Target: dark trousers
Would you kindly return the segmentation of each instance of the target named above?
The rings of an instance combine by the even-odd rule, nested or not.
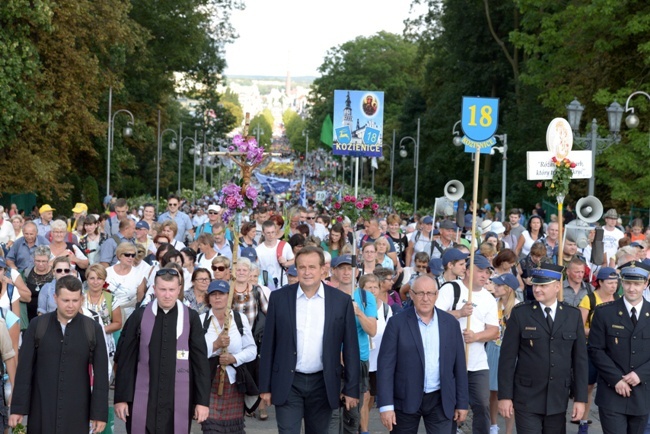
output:
[[[566,430],[566,413],[561,413],[553,415],[547,415],[537,414],[529,412],[516,410],[515,407],[515,422],[517,434],[565,434]]]
[[[604,434],[643,434],[648,421],[648,415],[638,415],[634,416],[616,412],[602,407],[598,407],[601,425]]]
[[[327,434],[332,411],[329,404],[323,374],[323,372],[312,374],[295,373],[293,383],[286,403],[280,406],[276,406],[276,416],[279,434],[300,434],[303,418],[305,423],[305,434]]]
[[[392,434],[406,434],[417,433],[420,422],[420,418],[424,420],[425,427],[428,434],[450,432],[452,425],[452,420],[446,418],[443,410],[440,391],[433,392],[424,394],[421,405],[417,413],[413,414],[405,413],[399,410],[395,410],[397,424],[393,428]]]

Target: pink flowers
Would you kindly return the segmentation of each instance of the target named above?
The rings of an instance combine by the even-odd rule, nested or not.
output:
[[[576,167],[576,163],[572,162],[570,164],[570,168],[573,169]]]
[[[340,210],[342,206],[339,202],[337,202],[334,204],[334,208],[338,210]]]
[[[248,186],[246,190],[246,197],[251,200],[255,200],[256,199],[258,195],[258,191],[252,186]]]
[[[379,207],[380,206],[376,203],[373,203],[371,207],[373,211],[377,211]]]
[[[231,152],[238,152],[245,153],[248,160],[251,165],[255,165],[260,163],[264,157],[263,155],[264,149],[258,145],[257,141],[253,137],[246,140],[240,135],[236,135],[233,139],[233,145],[229,146],[228,150]]]
[[[357,209],[362,210],[364,207],[364,203],[360,201],[361,202],[356,202],[355,206],[356,206]]]

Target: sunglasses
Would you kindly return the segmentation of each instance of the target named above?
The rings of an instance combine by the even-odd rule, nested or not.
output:
[[[136,257],[136,253],[123,253],[123,256],[131,258],[135,258]]]
[[[219,213],[214,211],[213,211],[209,211],[208,214],[211,215],[215,215]]]
[[[62,274],[66,274],[70,273],[71,269],[60,269],[58,268],[54,270],[57,273]]]
[[[179,276],[179,272],[175,269],[171,268],[164,268],[162,269],[161,269],[156,272],[156,276],[161,276],[168,275],[175,276]]]
[[[178,205],[178,203],[168,203],[168,206],[173,207],[179,206]]]
[[[211,267],[213,271],[217,271],[222,272],[228,269],[227,267],[223,266],[213,266]]]
[[[315,220],[315,217],[308,217],[305,219],[310,220]]]

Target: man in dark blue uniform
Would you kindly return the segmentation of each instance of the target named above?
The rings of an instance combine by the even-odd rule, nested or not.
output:
[[[619,267],[624,294],[623,297],[610,303],[599,305],[594,312],[589,335],[589,355],[598,371],[598,384],[595,402],[598,407],[603,433],[614,433],[641,434],[646,426],[650,409],[650,389],[647,384],[650,379],[650,347],[647,342],[650,337],[650,303],[643,298],[643,292],[648,282],[650,267],[638,261],[632,261]]]
[[[499,412],[507,419],[515,415],[517,434],[561,434],[565,432],[566,414],[570,389],[574,391],[574,402],[572,412],[572,420],[582,419],[587,399],[588,365],[583,321],[578,309],[558,300],[563,266],[542,263],[532,271],[533,294],[536,300],[516,305],[508,319],[500,353],[498,375]]]

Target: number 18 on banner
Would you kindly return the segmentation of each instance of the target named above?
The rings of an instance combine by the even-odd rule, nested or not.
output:
[[[462,139],[462,142],[465,146],[464,152],[469,153],[476,153],[476,148],[480,148],[480,153],[489,154],[492,146],[496,144],[496,139],[493,137],[496,132],[498,124],[498,98],[463,97],[462,108],[461,126],[465,135]]]

